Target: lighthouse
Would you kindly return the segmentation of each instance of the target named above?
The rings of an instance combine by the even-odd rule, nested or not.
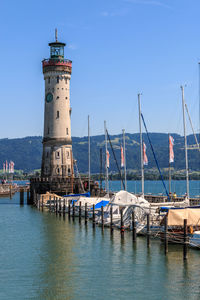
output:
[[[50,51],[50,58],[42,60],[42,65],[45,85],[44,104],[44,122],[43,145],[41,176],[48,178],[62,178],[71,177],[73,174],[73,161],[72,150],[71,127],[71,118],[70,95],[70,83],[72,68],[72,61],[64,58],[64,48],[67,44],[57,41],[57,31],[56,29],[55,42],[49,43]]]

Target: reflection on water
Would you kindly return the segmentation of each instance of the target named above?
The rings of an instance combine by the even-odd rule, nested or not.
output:
[[[41,300],[48,299],[93,300],[112,299],[200,299],[199,282],[199,251],[190,249],[188,253],[188,262],[183,262],[182,245],[169,245],[169,251],[167,256],[164,255],[164,246],[157,240],[151,240],[148,250],[146,238],[138,237],[136,243],[132,242],[132,233],[127,231],[122,239],[119,231],[114,230],[112,236],[109,228],[105,227],[103,233],[101,228],[97,226],[93,229],[92,222],[85,224],[84,219],[79,223],[78,217],[74,220],[57,216],[48,212],[42,212],[28,206],[8,205],[0,205],[0,224],[1,230],[0,241],[1,245],[0,252],[1,267],[0,272],[0,299],[21,299],[37,299]]]

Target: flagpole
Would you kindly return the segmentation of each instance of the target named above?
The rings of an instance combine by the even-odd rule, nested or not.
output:
[[[105,145],[106,157],[106,161],[105,159],[106,163],[105,165],[106,167],[106,181],[105,188],[106,192],[109,192],[109,188],[108,177],[108,173],[107,158],[107,132],[106,125],[106,121],[104,121],[105,138]]]
[[[125,144],[125,130],[124,129],[122,130],[123,134],[123,148],[124,162],[124,173],[125,187],[125,192],[127,190],[127,186],[126,173],[126,159]]]
[[[141,117],[141,103],[140,98],[141,94],[139,92],[138,97],[138,101],[139,117],[139,123],[140,139],[140,150],[141,166],[141,176],[142,192],[142,196],[144,196],[144,172],[143,155],[143,151],[142,134]]]
[[[184,132],[185,148],[185,158],[186,174],[186,186],[187,196],[189,200],[189,175],[188,164],[188,160],[187,143],[186,131],[185,116],[185,109],[184,92],[184,88],[185,87],[181,86],[182,96],[182,101],[183,117],[183,122]]]
[[[170,158],[170,134],[168,134],[168,138],[169,150],[169,195],[171,195],[171,173]]]

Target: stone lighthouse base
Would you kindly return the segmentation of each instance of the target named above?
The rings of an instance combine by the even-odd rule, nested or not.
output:
[[[35,178],[31,178],[30,181],[30,199],[33,204],[34,202],[34,198],[36,194],[44,194],[48,192],[54,193],[60,196],[63,196],[69,194],[78,194],[88,192],[88,180],[87,178],[81,182],[79,178],[48,178],[44,178],[39,177]],[[90,181],[90,191],[92,196],[99,196],[99,192],[100,194],[98,183],[93,181]]]

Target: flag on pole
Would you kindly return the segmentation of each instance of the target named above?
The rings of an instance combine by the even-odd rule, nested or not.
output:
[[[3,163],[3,173],[5,173],[5,163]]]
[[[143,143],[143,165],[148,165],[148,159],[146,153],[146,146],[144,142]]]
[[[107,149],[106,156],[106,167],[109,168],[109,155],[110,157],[109,152]]]
[[[10,173],[14,173],[14,165],[15,165],[13,161],[10,161],[10,165],[9,163],[10,167]]]
[[[169,163],[173,163],[174,161],[174,150],[173,152],[174,141],[173,137],[169,135]]]
[[[5,168],[6,174],[8,170],[8,164],[6,159]]]
[[[125,167],[124,166],[124,155],[123,148],[121,145],[121,168]]]
[[[11,165],[9,161],[8,167],[9,165],[8,170],[8,172],[11,173]]]

